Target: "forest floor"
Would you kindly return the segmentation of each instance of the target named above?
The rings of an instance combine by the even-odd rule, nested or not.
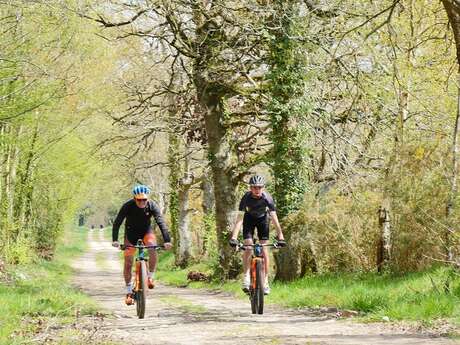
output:
[[[267,305],[263,315],[251,315],[249,302],[234,297],[227,293],[198,289],[179,288],[159,284],[149,292],[145,319],[139,320],[136,316],[135,306],[126,306],[123,302],[125,294],[121,271],[120,255],[104,237],[103,233],[96,230],[89,233],[88,251],[72,264],[77,271],[74,281],[75,285],[98,302],[101,307],[100,317],[84,321],[92,327],[91,337],[85,343],[162,344],[292,344],[425,344],[460,344],[458,340],[451,339],[434,334],[419,332],[415,329],[382,323],[359,323],[350,319],[339,318],[336,310],[313,309],[293,310],[271,305]]]

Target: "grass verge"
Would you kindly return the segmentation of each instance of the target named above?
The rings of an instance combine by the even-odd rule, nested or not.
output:
[[[352,274],[348,273],[336,274],[310,275],[292,282],[286,283],[275,282],[271,283],[271,295],[265,300],[269,303],[295,308],[310,307],[336,307],[340,309],[350,309],[360,312],[360,321],[380,321],[384,320],[399,321],[418,321],[429,327],[438,321],[447,320],[455,327],[460,326],[460,277],[453,275],[449,268],[443,267],[435,267],[426,271],[401,275],[380,275],[373,273]],[[174,267],[174,259],[171,253],[162,253],[159,264],[158,278],[167,284],[197,288],[217,289],[233,293],[238,297],[247,298],[240,290],[240,281],[216,282],[187,282],[187,274],[190,270],[211,273],[211,266],[207,263],[195,264],[186,269],[178,269]],[[445,283],[450,276],[450,285],[449,292],[445,292]]]
[[[72,271],[70,264],[71,260],[84,252],[87,231],[77,230],[68,233],[57,249],[55,257],[52,261],[38,260],[32,264],[7,268],[8,280],[0,281],[0,344],[23,344],[45,329],[62,327],[75,321],[76,315],[93,315],[97,313],[97,306],[90,298],[71,287],[70,282]]]

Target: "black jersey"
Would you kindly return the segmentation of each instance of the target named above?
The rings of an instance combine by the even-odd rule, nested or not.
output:
[[[146,233],[152,229],[151,222],[151,217],[153,216],[161,231],[165,243],[171,242],[167,226],[162,216],[159,208],[152,200],[148,200],[147,204],[145,208],[139,208],[136,204],[135,200],[131,199],[122,206],[113,224],[112,235],[113,241],[118,241],[118,237],[119,229],[124,219],[126,219],[125,224],[125,237],[131,244],[136,244],[137,240],[143,238]]]
[[[264,191],[260,198],[254,197],[252,193],[249,191],[245,193],[240,202],[239,209],[241,211],[243,211],[248,214],[255,218],[264,217],[268,211],[276,211],[273,199],[269,193]]]

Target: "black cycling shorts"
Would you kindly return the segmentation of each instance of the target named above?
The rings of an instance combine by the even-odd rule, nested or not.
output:
[[[259,240],[269,240],[269,219],[268,214],[259,218],[255,218],[249,214],[245,212],[243,220],[243,239],[252,239],[254,235],[255,228],[257,228],[257,236]]]

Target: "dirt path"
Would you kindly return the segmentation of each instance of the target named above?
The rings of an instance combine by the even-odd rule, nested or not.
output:
[[[267,307],[264,315],[252,315],[247,301],[239,300],[225,294],[192,289],[183,289],[159,285],[149,295],[145,320],[138,320],[135,314],[135,306],[128,307],[122,303],[124,296],[124,283],[121,276],[121,265],[118,258],[118,253],[103,237],[99,231],[95,230],[89,234],[89,251],[74,264],[78,272],[74,283],[99,302],[104,309],[112,316],[106,319],[102,331],[110,335],[112,340],[130,344],[235,344],[243,345],[282,344],[364,344],[368,345],[393,344],[420,344],[441,345],[459,344],[459,342],[445,338],[434,338],[426,336],[395,331],[381,325],[371,325],[354,323],[349,320],[338,320],[329,315],[293,311],[271,306]]]

